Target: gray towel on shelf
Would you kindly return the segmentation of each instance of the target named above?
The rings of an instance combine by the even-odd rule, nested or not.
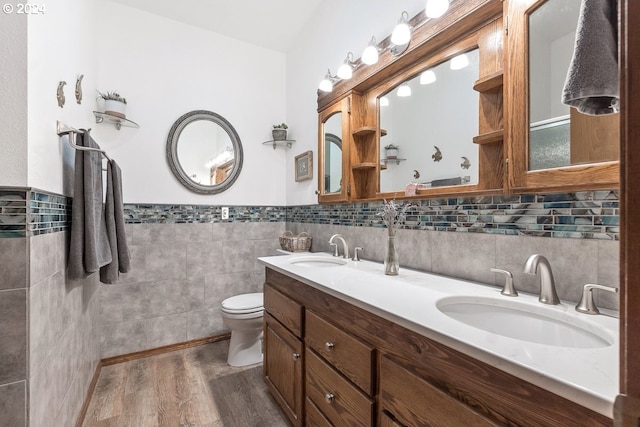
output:
[[[70,245],[68,261],[68,276],[73,279],[81,279],[99,270],[99,268],[111,262],[111,253],[106,230],[103,203],[102,156],[100,152],[76,150],[74,178],[74,194],[72,206],[72,219]],[[98,145],[91,137],[88,131],[83,130],[83,134],[72,134],[68,136],[76,135],[76,145],[100,149]]]
[[[576,34],[576,43],[562,94],[562,102],[576,108],[582,113],[591,115],[612,114],[619,110],[618,46],[617,41],[617,0],[582,0],[579,19]]]
[[[109,160],[107,167],[107,181],[106,192],[105,213],[108,238],[111,248],[112,262],[104,267],[100,268],[100,281],[107,284],[111,284],[116,283],[119,279],[119,273],[127,273],[130,269],[130,256],[126,239],[122,191],[122,187],[121,170],[114,160]]]

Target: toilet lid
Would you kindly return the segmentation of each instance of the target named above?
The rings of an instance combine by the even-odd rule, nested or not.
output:
[[[226,299],[221,303],[223,311],[237,313],[248,313],[263,310],[263,293],[250,293],[234,296]]]

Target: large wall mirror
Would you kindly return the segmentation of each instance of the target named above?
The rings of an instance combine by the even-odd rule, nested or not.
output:
[[[576,0],[546,0],[535,5],[528,15],[529,113],[529,170],[537,170],[589,163],[618,160],[619,114],[600,116],[585,115],[562,103],[561,96],[574,49],[581,2]]]
[[[408,183],[417,183],[425,188],[478,183],[479,149],[472,139],[478,134],[479,94],[472,88],[479,77],[479,58],[478,49],[474,49],[431,67],[391,88],[379,97],[380,149],[381,158],[380,179],[380,193],[403,190]],[[397,147],[397,153],[390,155],[386,147]]]
[[[166,148],[167,160],[172,171],[181,184],[190,190],[202,194],[216,194],[229,188],[235,181],[239,175],[243,164],[243,152],[240,138],[231,124],[221,116],[213,112],[202,110],[195,110],[187,113],[180,117],[173,125],[168,135]]]

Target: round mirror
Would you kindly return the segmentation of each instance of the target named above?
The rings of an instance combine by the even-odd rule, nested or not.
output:
[[[202,110],[197,110],[186,113],[173,124],[168,136],[166,150],[167,160],[172,171],[181,184],[190,190],[202,194],[216,194],[228,189],[235,181],[240,173],[243,161],[243,153],[240,138],[231,124],[221,116],[213,112]]]

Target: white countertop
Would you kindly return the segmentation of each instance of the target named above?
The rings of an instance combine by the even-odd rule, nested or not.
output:
[[[618,392],[619,341],[618,336],[619,322],[617,318],[603,315],[589,315],[576,312],[573,303],[565,303],[555,306],[544,305],[545,309],[560,311],[563,319],[579,318],[582,322],[592,322],[600,329],[605,329],[613,341],[612,345],[600,348],[572,348],[546,345],[505,337],[466,325],[446,315],[436,308],[437,302],[447,296],[460,296],[500,298],[512,299],[500,294],[500,289],[494,286],[401,268],[399,276],[385,276],[383,264],[366,261],[348,261],[346,266],[323,268],[294,265],[289,260],[309,253],[258,258],[264,265],[357,306],[427,337],[611,418],[613,417],[613,402]],[[518,303],[531,305],[533,311],[541,306],[536,296],[520,293]],[[331,256],[324,253],[315,253],[314,256]]]

